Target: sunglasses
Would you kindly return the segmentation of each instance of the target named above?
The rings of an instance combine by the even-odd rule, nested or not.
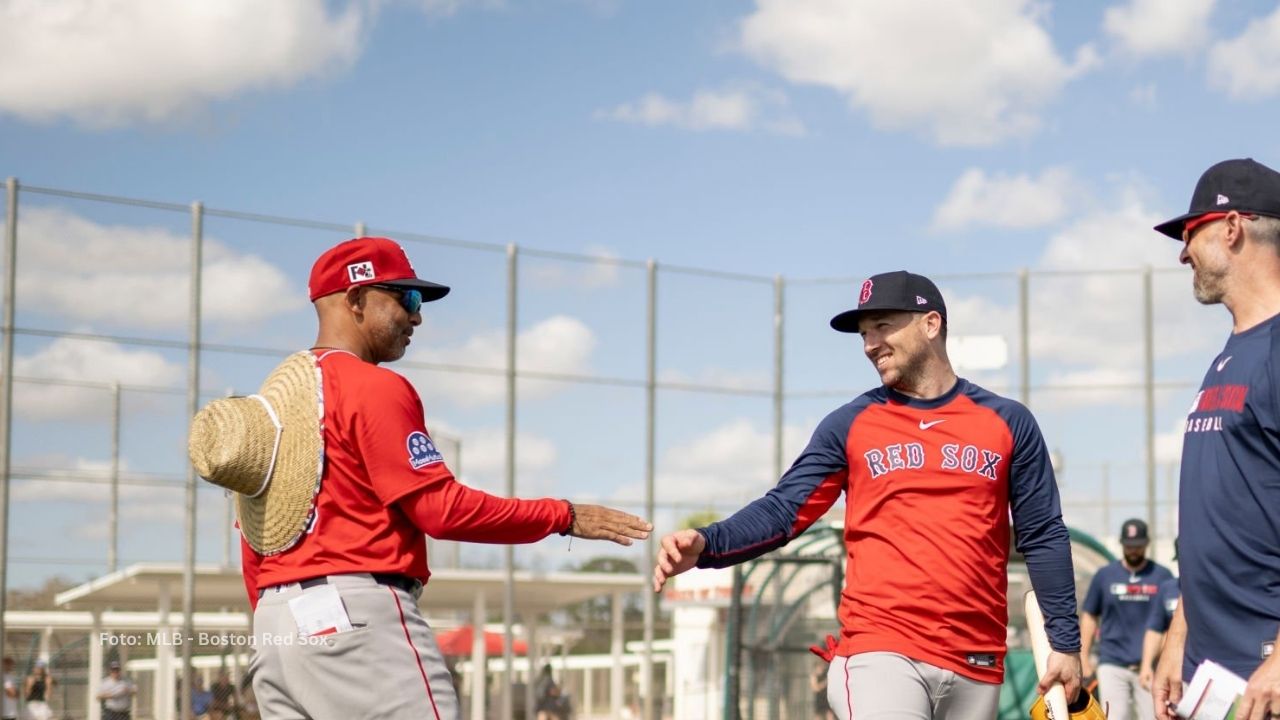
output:
[[[1229,213],[1225,212],[1209,212],[1194,218],[1189,219],[1185,221],[1183,226],[1184,232],[1188,238],[1199,228],[1212,222],[1226,218]],[[1245,213],[1240,213],[1240,217],[1248,220],[1252,220],[1256,219],[1257,215]]]
[[[418,313],[423,302],[423,298],[420,290],[389,285],[377,284],[371,284],[368,286],[387,291],[396,295],[399,303],[410,315]]]

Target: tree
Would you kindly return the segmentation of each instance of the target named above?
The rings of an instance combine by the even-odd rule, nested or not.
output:
[[[706,526],[721,519],[721,515],[713,510],[706,510],[693,513],[685,517],[680,523],[680,529],[692,529]]]

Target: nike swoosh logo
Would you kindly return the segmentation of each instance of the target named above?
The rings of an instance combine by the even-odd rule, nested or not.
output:
[[[945,421],[945,419],[941,419],[925,423],[922,419],[919,423],[920,430],[926,430],[932,427]]]
[[[1232,356],[1228,356],[1220,361],[1217,365],[1217,371],[1220,372],[1224,369],[1227,364],[1232,358]]]

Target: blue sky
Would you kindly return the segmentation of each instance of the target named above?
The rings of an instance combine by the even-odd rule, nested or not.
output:
[[[1111,3],[824,0],[693,1],[553,0],[411,0],[145,3],[140,0],[0,1],[0,174],[33,185],[375,227],[452,238],[788,279],[787,389],[809,394],[787,402],[787,452],[795,453],[824,412],[875,381],[855,342],[826,330],[826,318],[849,305],[861,276],[903,267],[930,274],[1161,268],[1156,278],[1158,403],[1162,463],[1177,457],[1178,424],[1204,367],[1228,332],[1223,310],[1195,306],[1172,244],[1149,226],[1182,211],[1199,172],[1227,156],[1279,164],[1280,6],[1264,2],[1120,0]],[[19,326],[184,340],[185,215],[23,193],[19,266]],[[1132,502],[1141,476],[1141,395],[1123,387],[1140,377],[1140,300],[1137,275],[1037,276],[1033,283],[1033,381],[1052,387],[1032,397],[1049,442],[1067,459],[1063,494],[1083,502],[1098,497],[1103,465]],[[643,377],[644,272],[631,267],[525,258],[521,278],[521,345],[526,368],[635,380]],[[521,387],[521,490],[627,500],[639,497],[643,398],[636,389],[529,382]],[[311,259],[343,234],[209,218],[207,341],[283,349],[309,345],[313,324],[302,291]],[[733,504],[769,487],[769,400],[667,390],[660,395],[659,493],[691,503]],[[666,273],[660,278],[660,373],[666,381],[769,386],[771,286]],[[432,308],[409,360],[494,366],[501,361],[502,255],[412,242],[409,250],[422,275],[456,286],[447,302]],[[51,569],[36,558],[84,559],[65,573],[91,575],[100,552],[102,501],[86,484],[39,481],[16,487],[15,583],[34,583]],[[103,394],[25,385],[19,390],[16,465],[100,472],[109,437]],[[464,440],[464,479],[482,487],[501,487],[501,386],[492,380],[409,367],[433,425]],[[17,375],[180,388],[186,377],[182,350],[20,336]],[[124,454],[130,472],[182,473],[182,397],[128,392]],[[1016,289],[1009,278],[944,280],[958,334],[1014,336]],[[180,551],[172,491],[139,487],[122,555],[127,559],[177,559]],[[251,388],[272,360],[206,353],[205,391]],[[202,522],[201,559],[220,558],[216,506]],[[1018,377],[1013,364],[965,373],[1000,390]]]

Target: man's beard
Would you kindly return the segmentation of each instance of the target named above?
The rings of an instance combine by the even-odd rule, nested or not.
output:
[[[1196,300],[1202,304],[1207,305],[1221,303],[1224,293],[1222,286],[1225,274],[1218,271],[1211,271],[1206,267],[1202,267],[1195,270],[1193,274],[1193,293]]]

